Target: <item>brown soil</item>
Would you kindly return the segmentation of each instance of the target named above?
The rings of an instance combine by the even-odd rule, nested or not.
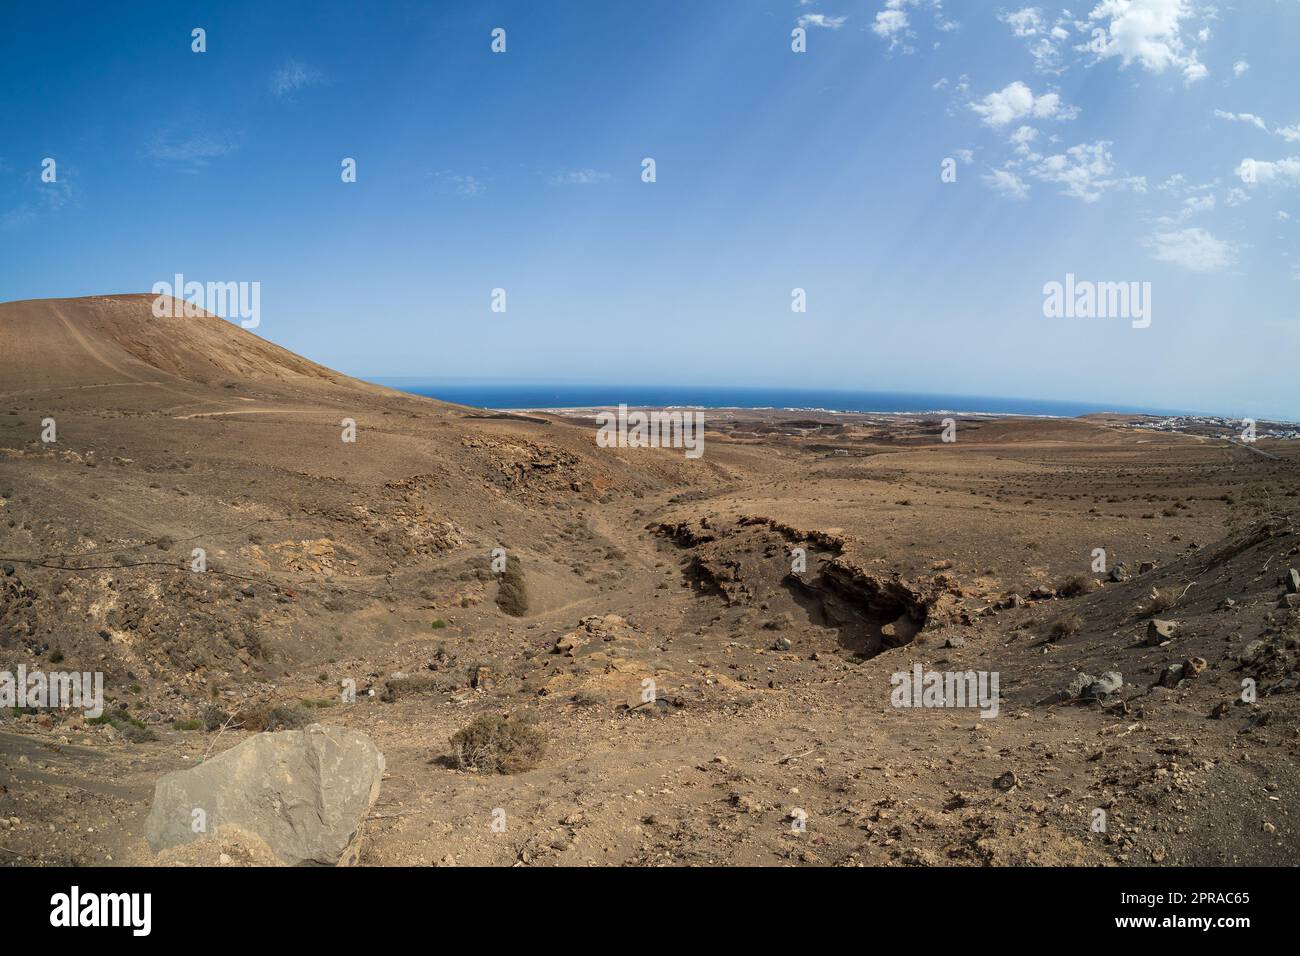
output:
[[[103,671],[107,697],[158,735],[133,743],[120,729],[59,711],[0,716],[0,864],[269,863],[269,853],[247,834],[160,860],[142,840],[155,779],[244,739],[249,729],[181,730],[213,704],[229,714],[295,706],[369,734],[384,752],[389,773],[367,826],[363,864],[1297,864],[1300,702],[1288,675],[1300,669],[1300,608],[1286,607],[1284,574],[1300,564],[1298,443],[1260,442],[1276,461],[1211,438],[1139,431],[1113,420],[960,419],[955,443],[940,442],[940,422],[922,417],[712,412],[703,458],[671,450],[597,448],[587,415],[492,415],[364,384],[310,363],[219,319],[153,319],[148,295],[0,304],[0,667]],[[448,739],[480,715],[510,712],[531,715],[548,740],[537,766],[510,775],[457,770]],[[919,664],[935,671],[997,671],[1000,712],[891,706],[891,676]],[[529,602],[522,617],[499,608],[494,548],[518,562]],[[1076,673],[1122,672],[1124,688],[1099,700],[1058,699]],[[1172,643],[1144,644],[1152,589],[1174,594]],[[1205,668],[1171,687],[1157,686],[1166,666],[1201,659]],[[1090,571],[1095,547],[1130,571],[1120,583]],[[1048,594],[1083,573],[1103,583],[1067,599]],[[40,441],[44,418],[56,419],[57,443]],[[191,571],[194,548],[206,550],[207,572]],[[356,421],[356,443],[342,442],[343,418]],[[1242,702],[1244,679],[1258,686],[1258,701]],[[355,683],[357,703],[340,701],[343,682]],[[1078,616],[1077,631],[1053,629],[1066,616]]]

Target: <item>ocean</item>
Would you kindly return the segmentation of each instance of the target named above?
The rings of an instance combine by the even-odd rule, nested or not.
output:
[[[623,404],[648,407],[747,408],[882,413],[987,413],[1050,417],[1069,417],[1098,412],[1165,415],[1195,413],[1182,410],[1158,409],[1111,403],[878,391],[858,391],[827,389],[691,386],[607,385],[488,385],[442,384],[413,378],[377,378],[372,381],[392,388],[455,403],[496,410],[583,408]]]

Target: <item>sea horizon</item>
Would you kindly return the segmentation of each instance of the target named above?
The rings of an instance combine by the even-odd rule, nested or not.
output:
[[[441,384],[417,377],[373,377],[366,380],[413,394],[463,405],[501,411],[586,409],[617,406],[771,410],[871,414],[920,414],[1011,415],[1027,417],[1068,418],[1101,413],[1160,416],[1238,417],[1222,413],[1113,403],[899,391],[729,386],[546,384]]]

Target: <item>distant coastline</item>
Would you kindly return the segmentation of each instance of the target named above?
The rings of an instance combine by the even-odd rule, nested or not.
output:
[[[1050,418],[1068,418],[1097,413],[1164,416],[1208,415],[1214,413],[1121,404],[881,391],[701,386],[594,385],[487,385],[441,384],[424,379],[387,377],[370,380],[409,393],[476,407],[503,411],[581,410],[616,406],[621,403],[634,407],[721,409],[726,408],[837,413],[1007,415]]]

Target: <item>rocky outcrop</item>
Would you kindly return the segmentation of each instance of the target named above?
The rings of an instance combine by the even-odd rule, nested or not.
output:
[[[288,865],[351,865],[359,858],[362,823],[378,796],[384,769],[384,756],[366,735],[351,729],[316,725],[301,730],[259,734],[195,767],[167,774],[156,783],[153,805],[146,822],[146,837],[156,852],[216,835],[224,827],[236,827],[261,838],[280,861]]]

